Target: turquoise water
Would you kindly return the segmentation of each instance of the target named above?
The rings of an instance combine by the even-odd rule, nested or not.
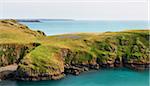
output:
[[[0,82],[0,86],[149,86],[149,73],[148,71],[140,72],[130,70],[126,69],[102,69],[104,70],[93,71],[80,74],[82,75],[77,76],[69,75],[62,79],[57,81],[38,81],[34,82],[30,81],[4,81]]]
[[[148,21],[84,21],[79,20],[77,21],[49,21],[33,22],[20,22],[24,24],[25,24],[31,28],[35,30],[39,30],[43,31],[48,35],[52,35],[66,33],[83,32],[97,32],[114,31],[119,31],[131,29],[133,30],[134,29],[147,29],[148,27]]]

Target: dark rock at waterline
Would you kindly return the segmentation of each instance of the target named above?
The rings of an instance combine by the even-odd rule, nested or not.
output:
[[[56,75],[43,74],[36,76],[20,77],[16,76],[13,77],[14,81],[15,80],[30,81],[34,81],[45,80],[57,80],[62,78],[66,75],[63,73],[61,73]]]
[[[11,79],[13,76],[13,71],[2,71],[4,72],[0,72],[0,80],[2,80]]]
[[[123,67],[125,67],[135,70],[142,70],[140,71],[144,70],[148,70],[150,67],[150,63],[142,64],[144,63],[138,64],[140,63],[127,63],[123,65],[125,66]]]

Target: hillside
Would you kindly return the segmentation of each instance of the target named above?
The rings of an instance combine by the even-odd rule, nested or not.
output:
[[[3,43],[29,43],[37,41],[37,38],[45,36],[45,34],[41,31],[35,31],[31,30],[26,26],[17,22],[16,20],[11,20],[12,19],[8,20],[0,20],[0,44]]]
[[[120,67],[125,67],[137,70],[142,70],[149,69],[150,60],[149,59],[149,51],[150,53],[149,44],[149,30],[135,30],[116,32],[94,33],[82,33],[70,34],[66,34],[51,36],[45,36],[44,32],[38,31],[34,31],[30,30],[27,26],[20,24],[14,20],[1,20],[0,23],[0,67],[4,67],[16,63],[18,66],[17,70],[13,72],[5,78],[10,78],[22,80],[41,80],[54,79],[54,80],[62,78],[67,74],[73,74],[77,75],[82,72],[87,71],[93,69],[109,68]]]

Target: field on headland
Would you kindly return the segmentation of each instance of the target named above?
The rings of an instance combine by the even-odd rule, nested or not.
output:
[[[62,78],[66,74],[73,74],[77,75],[82,72],[87,71],[91,69],[110,68],[119,67],[127,67],[133,69],[143,70],[149,68],[148,66],[150,62],[149,57],[149,30],[133,30],[116,32],[94,33],[86,33],[66,34],[50,36],[46,36],[43,31],[34,31],[30,29],[26,26],[21,24],[14,20],[0,20],[0,67],[2,67],[16,63],[18,64],[18,68],[13,74],[13,78],[21,80],[41,80],[54,79],[54,80]],[[9,78],[8,76],[4,78]]]

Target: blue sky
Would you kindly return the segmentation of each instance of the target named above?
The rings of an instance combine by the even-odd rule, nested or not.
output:
[[[39,18],[43,18],[60,19],[58,18],[65,19],[70,19],[89,20],[147,20],[148,18],[148,0],[54,0],[56,1],[52,0],[0,0],[0,18],[27,18],[32,19]]]

